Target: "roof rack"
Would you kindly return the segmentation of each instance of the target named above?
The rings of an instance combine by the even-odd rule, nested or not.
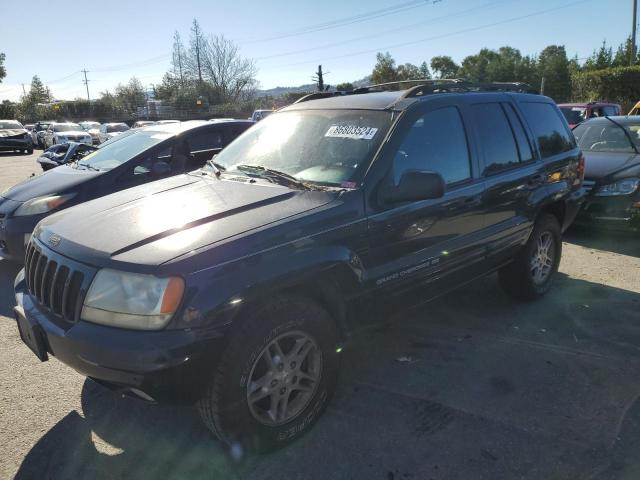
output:
[[[293,102],[295,104],[307,101],[337,96],[343,95],[343,92],[316,92],[305,95]]]
[[[312,100],[337,96],[362,94],[374,92],[390,91],[392,86],[402,86],[414,84],[402,94],[401,99],[417,97],[430,94],[443,93],[478,92],[513,92],[538,94],[539,92],[528,84],[521,82],[472,82],[461,79],[417,79],[413,80],[406,80],[382,83],[357,88],[349,92],[315,92],[304,96],[295,101],[294,104]]]

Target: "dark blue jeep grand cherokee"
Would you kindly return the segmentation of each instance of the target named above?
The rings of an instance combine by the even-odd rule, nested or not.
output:
[[[102,384],[145,399],[162,402],[197,402],[206,426],[226,441],[238,441],[259,451],[280,447],[308,430],[329,403],[339,369],[338,355],[344,338],[366,317],[356,313],[375,299],[388,299],[410,288],[423,288],[428,298],[497,270],[506,291],[520,299],[535,299],[549,289],[560,262],[562,231],[573,221],[580,199],[583,158],[560,111],[549,98],[521,92],[522,85],[473,85],[458,81],[427,81],[397,92],[376,86],[328,99],[317,94],[273,114],[240,136],[203,169],[123,191],[54,214],[39,223],[27,248],[25,267],[16,280],[16,315],[22,339],[43,362],[51,355]]]

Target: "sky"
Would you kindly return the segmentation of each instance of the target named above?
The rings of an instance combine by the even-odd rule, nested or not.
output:
[[[319,63],[327,73],[325,83],[331,84],[360,79],[371,73],[377,51],[389,51],[398,63],[419,63],[438,55],[448,55],[458,61],[484,47],[495,49],[508,44],[526,54],[536,54],[549,44],[565,45],[569,56],[585,58],[605,40],[615,48],[631,33],[632,0],[370,0],[366,1],[332,0],[313,1],[305,0],[179,0],[105,0],[98,2],[63,0],[0,0],[0,52],[6,53],[7,76],[0,85],[0,100],[19,100],[23,82],[27,91],[33,75],[38,75],[51,89],[56,99],[87,98],[81,70],[86,69],[92,99],[135,76],[146,86],[159,82],[169,68],[174,30],[178,30],[186,44],[192,20],[196,17],[205,33],[223,35],[237,44],[243,56],[254,59],[258,70],[257,79],[262,89],[309,84]]]

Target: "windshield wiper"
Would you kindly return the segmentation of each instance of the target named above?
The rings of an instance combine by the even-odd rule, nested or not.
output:
[[[102,170],[87,163],[84,163],[80,161],[78,161],[77,164],[79,166],[85,167],[87,169],[95,171],[100,171]]]
[[[221,172],[225,171],[227,169],[223,165],[213,161],[213,159],[206,161],[206,165],[207,165],[212,169],[215,176],[219,178],[221,174]]]
[[[605,118],[612,123],[622,129],[630,143],[635,152],[636,153],[640,153],[627,129],[622,125],[616,121],[615,121],[607,116],[603,117]]]
[[[276,183],[287,186],[294,186],[301,189],[309,190],[310,188],[308,185],[287,173],[257,165],[243,165],[235,165],[235,169],[274,181]]]

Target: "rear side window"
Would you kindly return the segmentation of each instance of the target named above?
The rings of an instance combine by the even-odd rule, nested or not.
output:
[[[533,102],[521,102],[520,107],[535,136],[540,152],[542,158],[547,158],[570,150],[575,147],[575,141],[572,135],[566,126],[564,119],[556,110],[553,105],[547,103]]]
[[[454,107],[446,107],[425,114],[417,119],[411,127],[395,155],[393,168],[394,182],[397,185],[403,173],[409,170],[416,170],[431,171],[441,174],[447,184],[454,183],[468,179],[471,175],[469,154],[465,130],[458,110]]]
[[[485,166],[484,174],[490,174],[514,167],[519,164],[520,158],[513,131],[506,116],[504,109],[499,103],[489,103],[473,105],[474,119],[479,136],[479,140],[483,153]]]
[[[223,147],[223,138],[222,131],[218,130],[213,131],[209,129],[209,131],[196,134],[188,138],[188,141],[191,153],[216,149]]]
[[[607,116],[615,116],[620,114],[620,113],[619,109],[615,106],[611,105],[611,106],[603,106],[604,114]]]
[[[520,158],[520,162],[528,162],[534,160],[534,158],[530,143],[521,121],[511,104],[505,103],[502,104],[509,119],[517,144]]]

